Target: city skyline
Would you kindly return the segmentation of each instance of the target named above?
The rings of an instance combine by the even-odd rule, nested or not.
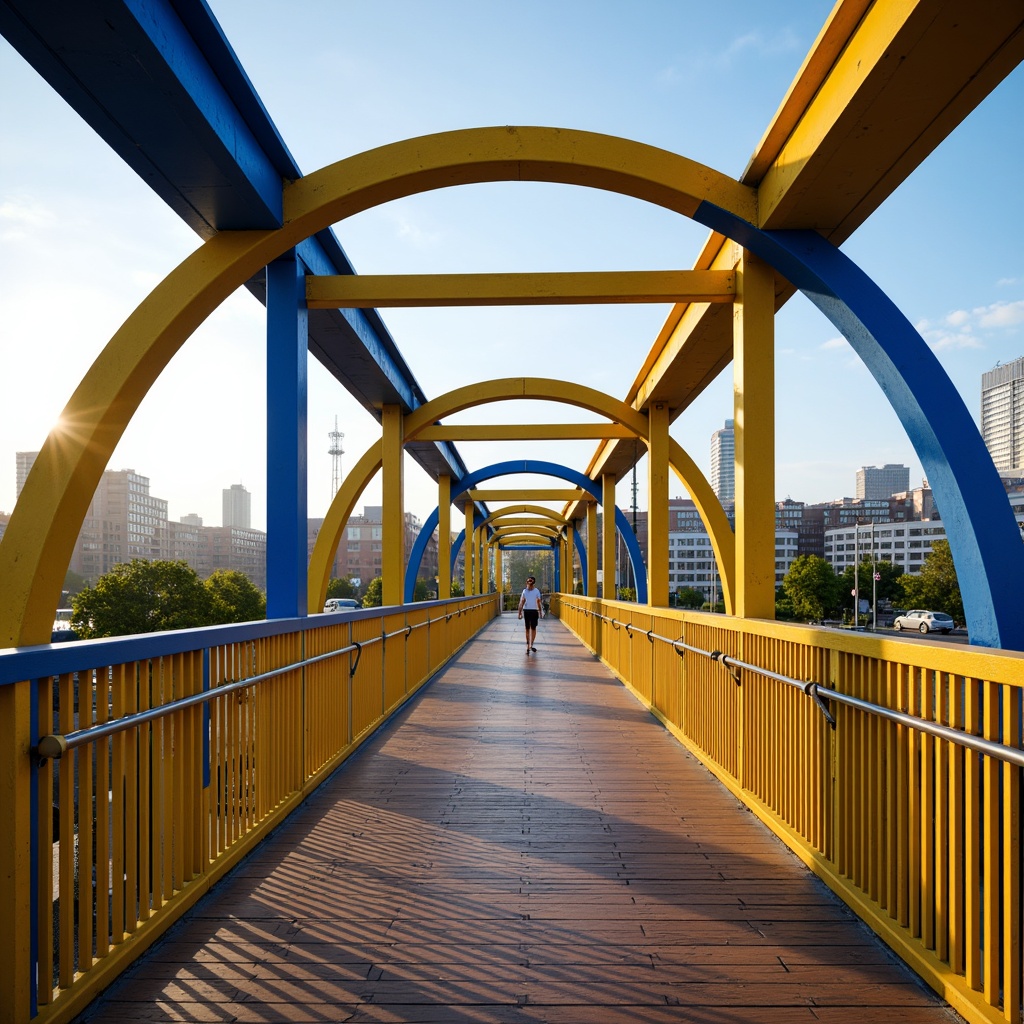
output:
[[[731,17],[654,1],[643,6],[666,30],[651,37],[648,18],[628,18],[609,5],[523,3],[512,18],[462,2],[431,11],[391,2],[345,12],[343,36],[336,6],[310,2],[296,25],[269,16],[269,8],[235,0],[213,0],[211,8],[305,173],[345,156],[422,133],[486,124],[555,124],[624,136],[680,153],[739,177],[833,3],[738,2]],[[3,42],[0,46],[0,97],[5,143],[0,152],[0,292],[5,370],[0,386],[0,460],[39,448],[83,374],[123,319],[199,241]],[[1024,355],[1024,276],[1017,177],[1021,156],[1024,71],[1016,69],[842,247],[888,293],[930,344],[977,422],[982,373]],[[511,183],[445,190],[386,205],[336,225],[335,232],[360,273],[689,267],[707,233],[686,221],[620,197],[538,184]],[[215,522],[223,480],[244,480],[252,493],[252,526],[266,527],[264,310],[247,292],[230,298],[180,351],[132,421],[108,468],[145,471],[177,520],[191,512]],[[525,373],[577,381],[622,397],[667,317],[668,306],[383,311],[383,318],[428,398],[478,378],[485,360],[495,377]],[[777,496],[817,502],[848,493],[858,466],[903,462],[914,485],[925,475],[902,427],[869,374],[834,328],[799,294],[776,317]],[[310,359],[308,515],[323,515],[331,497],[330,431],[345,432],[344,473],[380,434],[377,423]],[[729,368],[673,423],[672,434],[710,479],[709,437],[734,412]],[[470,470],[513,457],[544,459],[583,469],[594,443],[458,443]],[[462,415],[473,422],[579,420],[575,410],[508,403]],[[437,504],[434,484],[409,462],[405,508],[423,520]],[[0,473],[0,510],[14,509],[13,473]],[[307,67],[332,88],[309,93],[304,86]],[[619,483],[618,504],[630,506],[628,477]],[[376,484],[359,497],[359,504],[380,501]],[[639,501],[646,505],[645,464],[641,462]],[[326,94],[347,96],[340,109]],[[669,494],[685,493],[673,477]]]

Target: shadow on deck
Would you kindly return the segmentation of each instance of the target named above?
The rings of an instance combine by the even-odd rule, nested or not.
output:
[[[304,806],[83,1015],[85,1021],[258,1021],[553,1022],[942,1021],[958,1020],[777,839],[702,768],[557,621],[542,621],[537,654],[525,655],[518,619],[508,614],[494,621]]]

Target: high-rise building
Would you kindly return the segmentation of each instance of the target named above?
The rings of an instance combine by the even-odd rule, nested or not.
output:
[[[104,471],[83,522],[70,567],[92,585],[116,564],[134,559],[159,560],[167,557],[168,517],[168,501],[149,495],[150,479],[129,469],[118,471]]]
[[[900,464],[886,464],[882,467],[874,466],[863,467],[856,472],[856,490],[855,497],[859,499],[884,500],[897,493],[908,492],[910,468]]]
[[[726,419],[724,428],[715,431],[711,438],[711,487],[722,502],[735,500],[735,447],[734,420]]]
[[[39,453],[35,451],[31,452],[16,452],[16,500],[19,498],[28,475]]]
[[[1010,362],[982,374],[981,395],[981,430],[983,439],[997,469],[1001,474],[1016,470],[1024,466],[1024,356]]]
[[[240,484],[233,484],[230,488],[222,490],[222,526],[238,528],[244,530],[251,530],[251,494]]]

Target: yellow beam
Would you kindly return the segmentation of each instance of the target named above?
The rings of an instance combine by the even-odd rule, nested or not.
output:
[[[433,425],[418,430],[416,437],[418,441],[494,441],[517,440],[556,440],[622,438],[631,438],[635,436],[629,427],[613,423],[590,423],[572,424],[495,424]]]
[[[564,501],[593,500],[589,494],[581,489],[552,489],[516,488],[507,489],[469,490],[468,497],[475,501]]]
[[[730,273],[670,270],[594,272],[310,276],[306,279],[306,300],[309,309],[509,305],[635,303],[674,303],[682,301],[731,302],[736,281]]]
[[[742,183],[758,188],[758,226],[767,229],[814,228],[836,245],[846,240],[953,129],[1024,59],[1024,6],[1017,0],[981,0],[966,20],[960,4],[908,0],[898,3],[843,0],[835,6],[742,177]],[[681,302],[672,310],[625,399],[639,410],[654,401],[668,401],[675,420],[732,360],[732,324],[724,306]],[[620,480],[635,462],[632,445],[612,440],[600,443],[586,472],[592,477],[607,471]],[[713,232],[694,264],[694,270],[732,270],[737,260],[735,245]],[[779,279],[775,292],[776,310],[792,295],[793,287]]]

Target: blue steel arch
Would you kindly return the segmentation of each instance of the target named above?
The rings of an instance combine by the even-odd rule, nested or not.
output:
[[[973,645],[1024,650],[1024,620],[1018,610],[1020,580],[1024,579],[1024,544],[998,474],[973,418],[933,352],[899,309],[865,273],[836,247],[813,230],[764,231],[706,201],[699,206],[693,219],[741,244],[781,273],[807,296],[846,338],[872,374],[893,407],[920,458],[941,514],[959,579],[970,641]]]
[[[498,463],[467,474],[458,482],[459,492],[464,492],[484,481],[499,476],[526,473],[551,476],[568,481],[585,490],[598,501],[602,499],[593,481],[583,474],[566,466],[544,461],[523,460]],[[616,526],[625,543],[637,586],[637,599],[639,603],[647,603],[647,576],[638,542],[622,511],[616,506],[615,512]],[[426,520],[412,549],[406,570],[404,592],[406,602],[412,602],[415,590],[415,584],[427,542],[437,525],[440,511],[436,508]],[[452,565],[464,540],[464,529],[452,547]],[[585,568],[586,558],[578,532],[574,531],[575,543]],[[476,513],[474,517],[474,527],[482,522],[484,517]]]

